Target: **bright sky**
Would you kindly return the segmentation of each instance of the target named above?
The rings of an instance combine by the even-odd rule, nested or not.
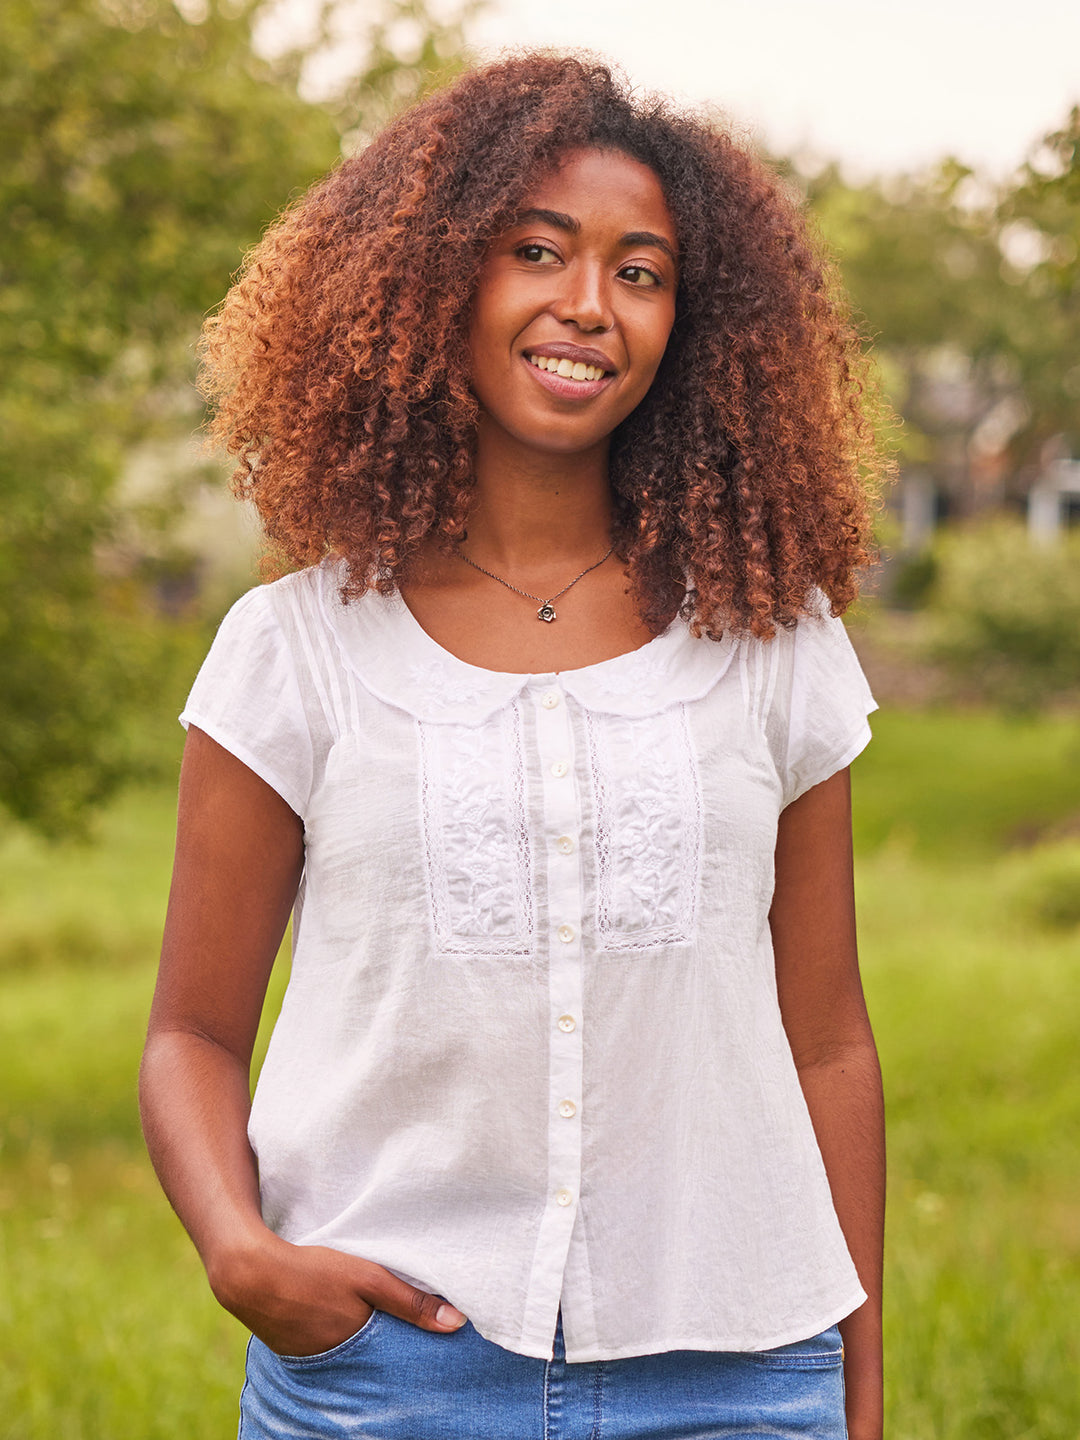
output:
[[[1080,2],[1071,0],[756,0],[494,0],[490,12],[474,26],[475,39],[488,45],[526,44],[588,47],[617,59],[637,83],[691,100],[716,104],[778,151],[837,156],[858,173],[914,168],[949,152],[1001,174],[1018,164],[1040,136],[1060,125],[1071,104],[1080,103]]]
[[[1062,124],[1070,105],[1080,103],[1080,0],[490,0],[468,32],[484,56],[511,45],[587,48],[614,59],[644,88],[665,91],[684,101],[715,104],[777,152],[840,159],[854,176],[922,167],[949,153],[1000,176],[1018,165],[1042,135]],[[302,33],[315,0],[281,0],[266,34]],[[356,34],[383,8],[379,0],[340,0]],[[355,46],[345,43],[325,68],[339,76],[355,59]],[[435,13],[457,12],[460,0],[427,0]]]

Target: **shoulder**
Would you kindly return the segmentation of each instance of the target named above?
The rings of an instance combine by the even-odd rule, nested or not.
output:
[[[333,562],[324,561],[255,586],[240,597],[235,603],[230,613],[261,615],[285,615],[305,609],[318,602],[327,588],[332,592],[340,585]]]
[[[843,664],[857,663],[845,623],[839,615],[834,614],[828,597],[816,586],[808,595],[804,610],[793,623],[778,625],[772,637],[763,640],[745,634],[740,639],[748,654],[759,653],[794,677],[795,672],[811,670],[820,663],[828,664],[829,660],[841,658]]]
[[[817,667],[841,673],[852,680],[862,680],[862,671],[843,619],[833,613],[829,600],[821,591],[815,590],[811,595],[807,611],[790,631],[790,643],[796,670],[805,672]]]
[[[238,598],[225,614],[218,628],[218,639],[241,643],[258,638],[264,645],[276,641],[288,648],[295,639],[298,627],[325,614],[327,597],[334,597],[341,583],[332,564],[323,562],[252,587]]]
[[[267,693],[269,687],[290,686],[310,668],[310,658],[326,648],[313,641],[323,623],[323,592],[328,588],[333,594],[335,587],[320,564],[253,587],[238,598],[222,618],[191,693],[203,697],[212,692],[237,697],[243,693],[256,697]]]

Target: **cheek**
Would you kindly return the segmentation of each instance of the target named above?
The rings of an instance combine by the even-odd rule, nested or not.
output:
[[[645,328],[639,338],[640,353],[644,362],[644,367],[648,372],[650,385],[665,354],[674,318],[673,313],[669,319],[666,315],[657,323]]]
[[[660,323],[657,328],[657,340],[658,344],[657,365],[662,357],[667,347],[674,324],[675,316],[675,307],[673,296],[664,308]]]
[[[474,314],[468,336],[469,368],[474,390],[485,390],[495,383],[501,367],[499,348],[484,314]]]
[[[513,326],[516,310],[521,307],[513,288],[502,275],[482,274],[472,304],[470,320],[470,333],[475,336],[478,342],[490,345],[497,339],[505,339],[508,326]]]
[[[470,349],[481,353],[490,348],[494,322],[493,315],[495,307],[490,284],[483,284],[473,300],[469,318],[468,337]]]

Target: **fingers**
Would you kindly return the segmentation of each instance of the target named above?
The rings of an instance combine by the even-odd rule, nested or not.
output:
[[[375,1307],[421,1328],[438,1333],[448,1333],[459,1329],[466,1321],[466,1316],[439,1296],[421,1290],[408,1284],[372,1262],[358,1261],[364,1272],[356,1288],[362,1298]]]
[[[258,1235],[257,1242],[240,1247],[226,1261],[215,1264],[212,1284],[218,1300],[273,1350],[288,1355],[314,1354],[330,1349],[358,1331],[376,1308],[432,1333],[451,1333],[464,1325],[466,1317],[443,1299],[404,1282],[379,1264],[322,1246],[295,1246],[266,1230]]]

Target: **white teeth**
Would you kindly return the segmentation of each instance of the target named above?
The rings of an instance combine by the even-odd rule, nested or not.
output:
[[[602,378],[606,372],[600,367],[588,365],[582,362],[573,362],[566,358],[560,359],[553,357],[539,356],[531,354],[527,356],[530,363],[539,368],[558,375],[563,378],[570,378],[576,381],[592,381]]]

